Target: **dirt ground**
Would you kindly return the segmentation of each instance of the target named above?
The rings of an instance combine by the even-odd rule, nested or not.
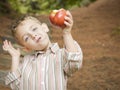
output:
[[[72,29],[72,34],[75,40],[80,44],[83,51],[84,58],[83,60],[83,64],[82,68],[71,77],[68,80],[68,90],[120,90],[120,0],[97,0],[97,1],[93,3],[87,7],[77,8],[72,9],[71,12],[73,16],[74,22],[73,31]],[[4,86],[3,81],[2,75],[1,73],[5,71],[10,69],[10,58],[8,54],[2,51],[2,48],[0,48],[0,76],[1,83],[0,86],[0,90],[10,90],[10,89]],[[0,16],[0,27],[1,31],[0,35],[1,39],[0,42],[2,45],[2,41],[5,37],[14,42],[14,41],[8,28],[10,24],[12,19],[9,17],[2,16],[1,18]],[[50,34],[53,42],[58,42],[61,47],[62,45],[62,35],[60,30],[55,30],[55,28],[51,27],[48,21],[48,16],[44,16],[43,15],[39,16],[40,21],[46,22],[49,26],[51,30]]]

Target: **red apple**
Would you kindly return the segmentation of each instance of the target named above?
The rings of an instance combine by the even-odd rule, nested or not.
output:
[[[66,16],[66,10],[64,9],[60,9],[58,10],[54,10],[50,13],[49,17],[50,21],[53,25],[58,26],[62,28],[66,27],[65,26],[64,21],[65,21],[64,17]]]

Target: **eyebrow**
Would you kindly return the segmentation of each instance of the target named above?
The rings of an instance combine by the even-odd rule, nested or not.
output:
[[[33,23],[29,28],[29,30],[33,29],[34,26],[34,28],[37,27],[39,26],[35,26]]]
[[[32,29],[34,25],[31,25],[29,28],[30,31],[31,27]]]

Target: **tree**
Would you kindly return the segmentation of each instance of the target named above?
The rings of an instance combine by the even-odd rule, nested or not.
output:
[[[53,9],[57,9],[62,8],[69,9],[73,7],[78,7],[83,6],[87,4],[87,5],[92,2],[96,0],[0,0],[0,11],[5,12],[15,11],[19,13],[25,14],[26,13],[47,13],[51,10]]]

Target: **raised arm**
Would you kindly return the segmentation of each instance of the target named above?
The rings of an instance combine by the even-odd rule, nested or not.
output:
[[[3,43],[3,50],[8,52],[12,57],[12,63],[11,70],[12,72],[16,71],[19,65],[20,57],[20,50],[19,49],[15,49],[12,45],[10,41],[5,40]]]
[[[70,76],[75,72],[78,70],[80,70],[78,69],[82,66],[82,62],[83,56],[82,51],[79,45],[73,38],[71,34],[71,30],[73,25],[73,19],[71,14],[68,10],[67,12],[67,16],[65,18],[65,22],[63,23],[67,26],[63,29],[63,40],[65,45],[65,49],[62,51],[64,51],[63,58],[64,56],[63,63],[63,67],[66,74],[66,75]]]
[[[69,52],[77,52],[77,48],[75,46],[73,38],[71,34],[71,30],[73,25],[73,19],[71,14],[68,10],[67,13],[66,11],[67,15],[65,18],[65,22],[63,23],[67,26],[63,29],[63,39],[65,46],[66,50]]]

